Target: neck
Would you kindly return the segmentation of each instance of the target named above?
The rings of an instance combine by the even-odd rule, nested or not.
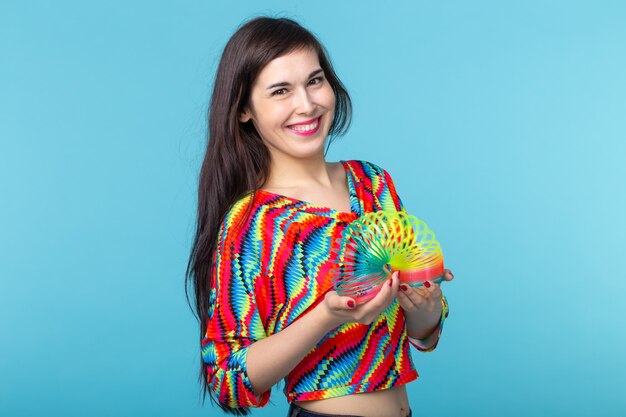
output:
[[[280,155],[276,156],[272,155],[270,174],[265,187],[270,188],[288,188],[295,187],[307,184],[316,183],[321,185],[328,186],[332,184],[331,175],[330,171],[326,163],[323,153],[307,159],[299,159],[291,158]]]

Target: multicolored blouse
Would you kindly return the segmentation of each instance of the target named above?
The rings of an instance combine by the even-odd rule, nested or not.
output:
[[[246,354],[252,343],[281,331],[316,306],[333,287],[328,274],[336,260],[331,249],[347,224],[365,213],[382,210],[404,210],[389,174],[377,165],[361,161],[341,161],[346,172],[350,196],[351,212],[343,212],[261,190],[236,202],[228,212],[220,228],[214,261],[213,278],[206,334],[202,342],[202,352],[210,387],[220,403],[231,408],[265,406],[270,398],[270,390],[257,397],[247,374]],[[289,402],[324,399],[345,395],[385,389],[410,382],[418,377],[409,350],[410,343],[423,352],[434,349],[449,309],[444,296],[442,314],[434,345],[426,348],[407,336],[403,311],[396,299],[372,324],[346,323],[331,330],[301,362],[285,378],[284,392]]]

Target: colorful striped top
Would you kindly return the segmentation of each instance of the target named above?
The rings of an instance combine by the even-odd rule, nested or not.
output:
[[[247,374],[246,357],[249,346],[256,341],[281,331],[316,306],[333,287],[328,274],[336,260],[331,249],[347,224],[365,213],[382,210],[404,210],[389,174],[377,165],[361,161],[341,161],[346,172],[350,198],[351,212],[342,212],[261,190],[236,202],[227,213],[219,231],[213,269],[213,280],[206,334],[202,342],[202,353],[211,389],[220,403],[231,408],[265,406],[270,398],[270,390],[256,397]],[[385,389],[410,382],[418,377],[409,350],[410,343],[423,352],[431,350],[436,346],[448,309],[444,296],[441,320],[433,347],[424,348],[415,340],[407,337],[403,311],[396,299],[372,324],[345,323],[330,331],[302,361],[285,378],[284,392],[289,402],[324,399],[351,394]]]

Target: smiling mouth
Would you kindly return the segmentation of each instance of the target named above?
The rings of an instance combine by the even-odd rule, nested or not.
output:
[[[307,136],[315,134],[318,131],[321,124],[321,120],[322,116],[304,122],[291,125],[287,126],[289,130],[299,135],[303,136]]]

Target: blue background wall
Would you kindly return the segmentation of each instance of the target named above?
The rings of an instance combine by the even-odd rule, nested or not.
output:
[[[412,405],[419,416],[617,416],[626,414],[626,316],[624,263],[626,226],[626,7],[622,1],[515,1],[401,1],[321,1],[215,2],[209,1],[155,2],[3,1],[0,8],[0,416],[182,416],[221,415],[216,407],[198,405],[196,324],[183,296],[183,278],[194,226],[196,180],[204,149],[205,113],[219,54],[229,36],[243,20],[263,12],[296,18],[320,36],[354,99],[355,115],[352,129],[330,152],[329,159],[366,159],[388,168],[409,211],[426,220],[436,232],[457,279],[444,287],[452,308],[441,345],[433,354],[413,354],[422,378],[409,386]],[[282,392],[275,390],[272,405],[253,413],[258,416],[284,416],[287,406]]]

